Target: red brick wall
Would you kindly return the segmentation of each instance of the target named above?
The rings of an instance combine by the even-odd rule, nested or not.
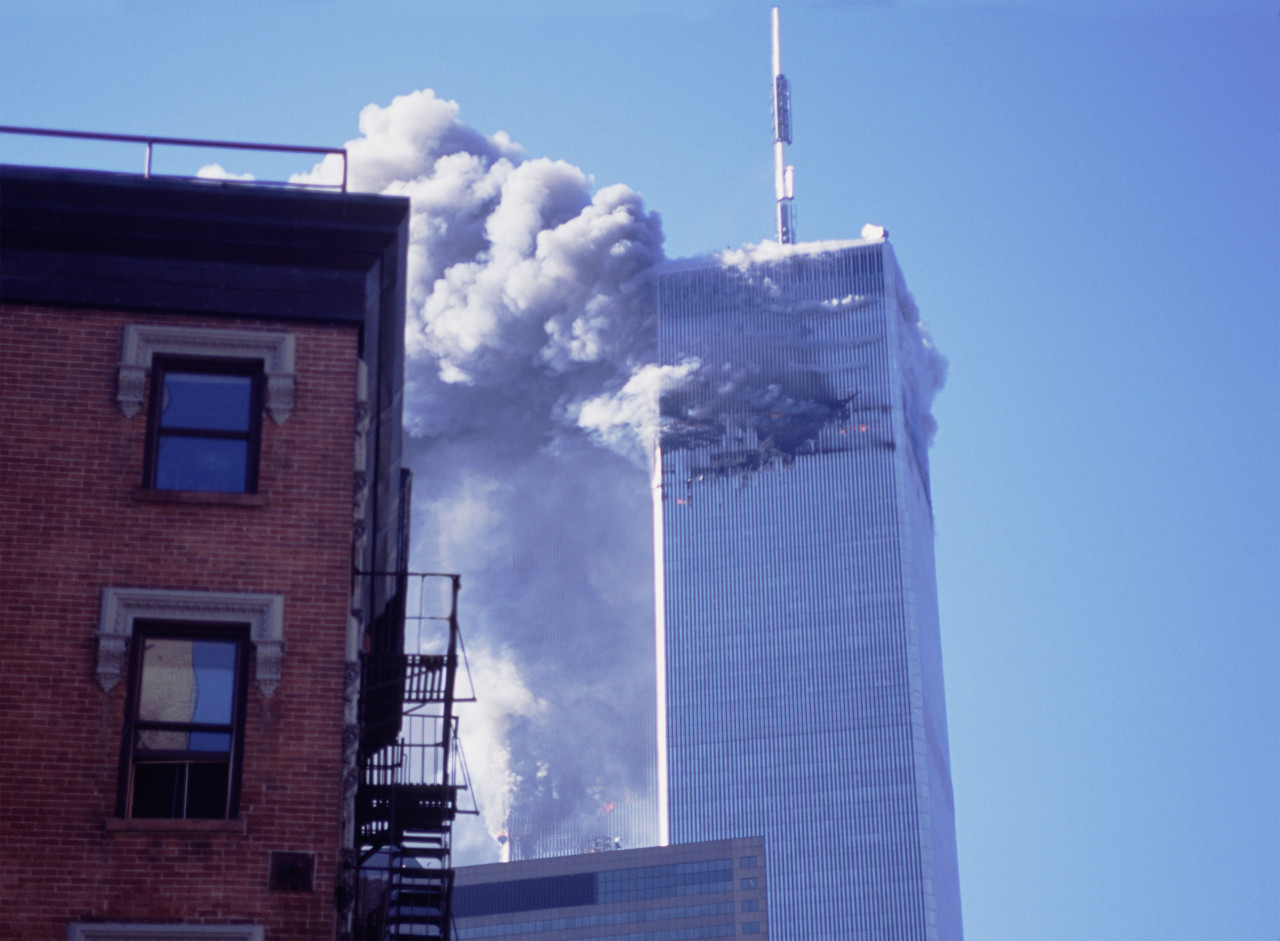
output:
[[[350,593],[353,427],[358,335],[354,326],[0,307],[0,599],[0,708],[3,718],[0,802],[4,900],[0,936],[17,939],[62,939],[72,920],[250,922],[266,925],[268,939],[334,937],[334,891],[339,859],[344,644]],[[105,693],[94,679],[101,588],[106,586],[278,593],[285,595],[283,680],[271,699],[249,684],[239,821],[183,832],[150,831],[131,821],[113,823],[126,682]],[[159,504],[134,499],[142,479],[146,408],[126,419],[114,402],[123,327],[127,323],[289,330],[297,339],[295,411],[281,427],[264,416],[259,481],[262,506]],[[267,891],[270,851],[309,851],[317,857],[313,893]]]

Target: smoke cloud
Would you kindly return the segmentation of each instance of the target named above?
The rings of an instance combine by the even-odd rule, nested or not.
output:
[[[661,219],[625,184],[596,187],[592,178],[567,162],[527,157],[505,134],[484,135],[459,121],[459,106],[425,89],[361,111],[358,138],[347,143],[351,189],[408,196],[411,201],[404,454],[414,476],[412,568],[462,573],[461,618],[478,703],[462,708],[461,735],[483,824],[455,827],[455,861],[464,864],[496,860],[506,839],[528,847],[541,835],[625,836],[625,846],[656,840],[652,536],[649,461],[657,436],[704,428],[745,401],[763,421],[758,436],[794,453],[808,434],[848,409],[816,371],[764,366],[745,354],[657,365],[652,292],[654,268],[663,261]],[[340,159],[332,155],[295,181],[332,183],[340,179]],[[766,244],[720,257],[725,266],[744,265],[788,248]],[[924,413],[943,375],[937,362],[918,379]],[[795,349],[794,325],[777,316],[770,326]],[[695,412],[659,416],[659,399],[683,403]],[[899,304],[914,304],[900,285]]]
[[[411,198],[406,383],[406,462],[414,470],[413,569],[462,572],[461,617],[478,703],[462,707],[461,734],[484,827],[461,820],[455,831],[455,858],[462,864],[497,859],[508,818],[536,831],[573,830],[612,836],[613,821],[601,810],[625,795],[647,796],[652,789],[655,745],[651,509],[643,436],[656,422],[656,387],[664,372],[655,368],[649,274],[662,257],[660,219],[624,184],[596,188],[593,179],[567,162],[526,157],[504,134],[485,136],[459,121],[458,106],[426,89],[360,112],[361,137],[348,143],[350,187]],[[337,157],[329,157],[298,181],[327,182],[338,179]]]

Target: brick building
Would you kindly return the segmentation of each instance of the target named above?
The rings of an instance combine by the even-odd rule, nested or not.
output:
[[[405,499],[400,452],[407,199],[32,168],[0,167],[0,393],[3,397],[0,518],[0,705],[5,729],[0,766],[5,937],[20,939],[322,939],[350,932],[358,855],[373,801],[357,802],[360,766],[398,733],[398,700],[372,742],[359,694],[362,652],[401,652]]]

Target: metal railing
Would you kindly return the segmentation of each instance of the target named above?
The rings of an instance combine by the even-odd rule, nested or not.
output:
[[[214,178],[152,173],[152,157],[154,148],[158,145],[271,152],[328,155],[341,155],[341,183],[292,183],[288,181],[248,180],[229,180],[252,185],[294,186],[322,189],[335,189],[346,193],[348,178],[348,156],[345,148],[255,143],[156,136],[73,131],[27,127],[0,125],[0,133],[9,134],[124,143],[137,143],[145,145],[143,177],[148,178],[155,176],[171,179],[206,180]]]
[[[356,799],[356,892],[353,928],[357,938],[383,941],[402,937],[448,939],[452,936],[451,891],[451,847],[453,822],[458,814],[477,814],[479,808],[459,806],[461,796],[469,791],[468,774],[458,742],[455,703],[475,700],[458,624],[460,578],[457,574],[400,572],[360,573],[369,578],[395,577],[398,589],[386,608],[397,621],[378,622],[384,634],[362,658],[360,776]],[[465,696],[458,696],[458,668],[464,669]]]

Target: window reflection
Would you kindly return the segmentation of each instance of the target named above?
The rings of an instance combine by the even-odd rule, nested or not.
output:
[[[153,393],[158,399],[153,411],[149,481],[155,489],[224,492],[253,492],[256,488],[256,451],[260,425],[258,401],[259,374],[251,366],[229,363],[203,370],[158,364]]]
[[[131,751],[127,811],[133,817],[189,818],[218,818],[229,816],[243,644],[239,640],[190,637],[150,636],[143,632],[134,641],[142,646],[137,656],[131,729],[127,739]]]

